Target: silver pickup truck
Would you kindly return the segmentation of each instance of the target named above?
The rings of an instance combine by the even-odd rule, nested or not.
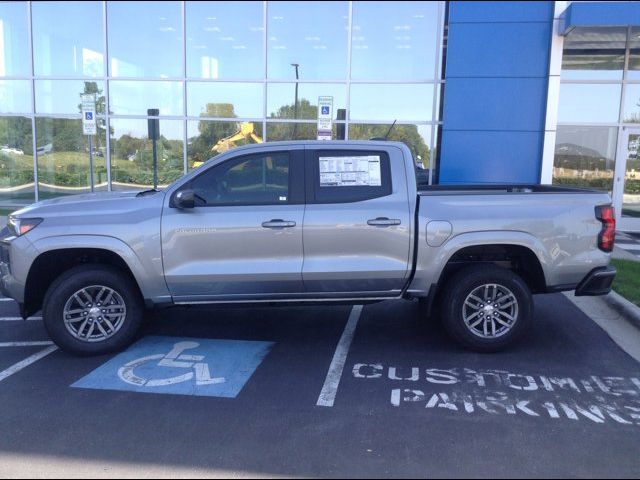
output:
[[[481,351],[496,351],[514,342],[533,321],[532,294],[574,290],[579,296],[608,294],[616,271],[609,265],[616,225],[609,195],[600,192],[536,185],[422,186],[417,179],[411,151],[402,143],[378,141],[320,142],[275,142],[241,147],[217,156],[161,191],[123,191],[65,197],[40,202],[13,213],[0,237],[0,291],[19,302],[23,318],[42,309],[44,322],[52,339],[64,350],[82,355],[99,354],[122,349],[135,339],[145,308],[193,304],[365,303],[393,299],[419,300],[426,318],[435,307],[449,334],[464,346]]]

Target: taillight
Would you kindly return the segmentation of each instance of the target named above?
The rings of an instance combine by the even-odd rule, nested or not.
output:
[[[610,252],[614,249],[615,235],[615,228],[616,224],[614,207],[610,205],[606,205],[602,206],[597,206],[595,209],[596,218],[602,223],[602,228],[598,236],[598,248],[605,252]]]

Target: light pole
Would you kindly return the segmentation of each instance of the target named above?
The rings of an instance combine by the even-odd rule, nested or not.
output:
[[[299,66],[298,62],[290,64],[295,68],[295,75],[296,79],[295,88],[294,113],[294,119],[297,120],[298,108],[298,94]],[[297,131],[297,123],[294,122],[294,125],[292,139],[295,140]]]

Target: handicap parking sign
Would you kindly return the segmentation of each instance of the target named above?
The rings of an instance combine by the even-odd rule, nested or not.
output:
[[[330,107],[328,106],[322,106],[321,109],[321,113],[324,115],[329,115],[330,113]]]
[[[271,349],[273,342],[200,339],[152,336],[146,337],[72,385],[77,388],[131,391],[140,392],[235,398]]]
[[[93,120],[93,112],[85,112],[85,119],[88,120]]]

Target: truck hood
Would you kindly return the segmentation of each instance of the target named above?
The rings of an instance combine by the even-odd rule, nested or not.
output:
[[[151,197],[164,196],[162,191],[137,197],[142,190],[129,190],[127,191],[103,192],[87,194],[71,195],[42,201],[35,203],[13,213],[13,215],[20,217],[38,216],[55,214],[63,212],[67,213],[78,211],[89,213],[107,212],[111,213],[115,210],[119,210],[123,212],[130,210],[139,201]]]

